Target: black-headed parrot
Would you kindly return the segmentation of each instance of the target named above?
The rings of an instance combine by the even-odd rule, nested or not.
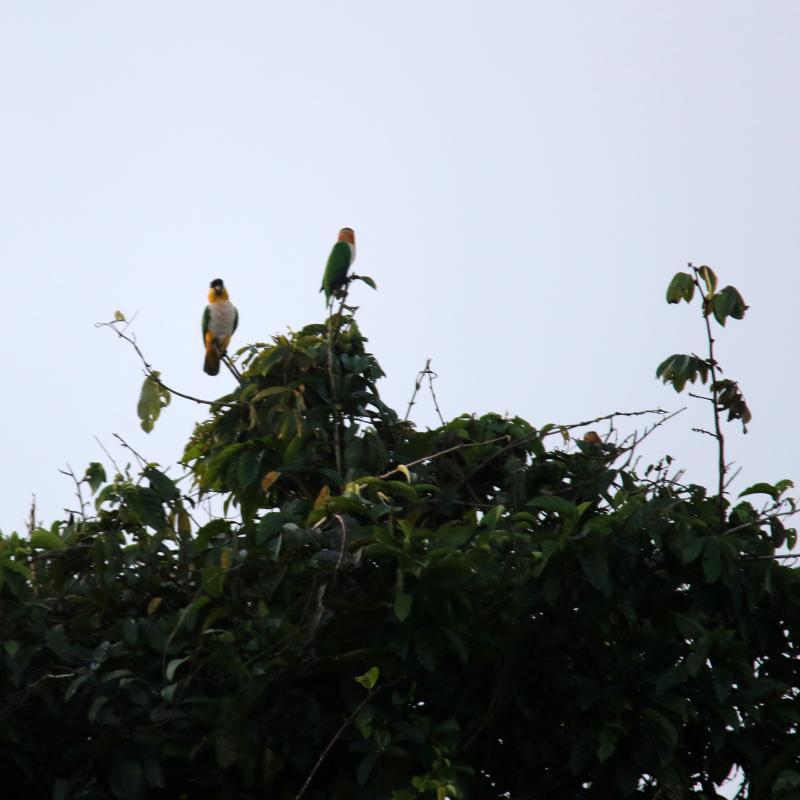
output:
[[[211,281],[208,296],[208,304],[204,312],[202,322],[202,330],[205,349],[204,371],[210,375],[218,375],[220,367],[220,359],[225,354],[230,339],[238,324],[238,312],[235,306],[230,302],[228,293],[221,278]]]
[[[325,291],[326,305],[330,302],[331,295],[337,296],[340,289],[346,283],[348,270],[355,259],[356,253],[354,231],[350,228],[342,228],[339,233],[337,242],[333,247],[326,266],[320,291]]]

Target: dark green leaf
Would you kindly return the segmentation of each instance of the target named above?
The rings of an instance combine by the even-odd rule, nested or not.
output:
[[[397,619],[402,622],[407,618],[411,610],[413,600],[412,596],[402,591],[398,590],[395,595],[394,610]]]
[[[677,272],[667,288],[666,298],[668,303],[677,303],[685,299],[687,303],[691,301],[694,293],[694,281],[691,274],[684,272]]]
[[[590,540],[582,540],[575,543],[575,551],[584,574],[591,584],[599,591],[607,594],[610,589],[608,566],[605,555],[601,548]]]
[[[705,576],[709,582],[716,582],[720,577],[722,569],[722,554],[719,540],[714,536],[705,539],[705,546],[703,550],[703,558],[702,563]]]
[[[97,462],[91,462],[87,468],[83,479],[89,484],[92,494],[95,494],[98,489],[106,480],[106,474],[102,465]]]
[[[372,667],[364,674],[355,678],[356,681],[369,690],[372,690],[375,686],[378,680],[380,673],[379,667]]]

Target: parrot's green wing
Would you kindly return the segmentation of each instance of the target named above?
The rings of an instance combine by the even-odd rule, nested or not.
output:
[[[205,336],[208,329],[210,317],[210,310],[207,305],[203,313],[202,322],[202,331],[203,341],[205,341]]]
[[[327,263],[323,278],[321,290],[325,292],[326,296],[326,300],[330,298],[330,295],[341,287],[345,282],[347,274],[352,258],[352,252],[348,243],[341,241],[335,244],[332,250]]]

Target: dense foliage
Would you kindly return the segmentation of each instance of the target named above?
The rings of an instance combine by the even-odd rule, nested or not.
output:
[[[197,428],[183,455],[190,481],[177,483],[152,464],[105,479],[101,466],[92,464],[83,481],[96,493],[96,514],[74,517],[24,537],[0,538],[0,763],[4,797],[137,800],[145,797],[400,800],[415,798],[710,798],[736,765],[744,772],[744,791],[751,799],[797,797],[800,785],[797,688],[800,683],[800,575],[772,557],[796,536],[776,512],[764,516],[746,498],[730,505],[695,485],[681,486],[659,465],[639,476],[626,452],[594,435],[569,442],[566,431],[494,415],[459,417],[435,430],[419,431],[382,403],[375,385],[383,373],[350,314],[240,351],[241,382]],[[786,484],[753,486],[778,504]],[[225,509],[222,517],[201,518],[207,497]]]

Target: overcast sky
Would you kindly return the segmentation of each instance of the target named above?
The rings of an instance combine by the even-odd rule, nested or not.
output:
[[[3,471],[0,529],[22,530],[33,492],[47,524],[74,504],[71,484],[57,472],[68,463],[80,474],[92,459],[108,463],[94,436],[124,463],[114,432],[162,466],[174,463],[203,408],[175,399],[148,436],[135,417],[142,368],[127,345],[93,324],[124,311],[147,355],[169,385],[211,399],[231,389],[231,375],[205,376],[199,324],[210,279],[224,277],[241,317],[234,346],[323,319],[320,274],[340,226],[356,229],[359,272],[374,276],[380,292],[355,286],[361,326],[386,371],[383,398],[404,411],[417,372],[431,356],[444,415],[493,411],[522,415],[536,425],[576,422],[616,410],[692,407],[647,440],[645,459],[669,452],[688,470],[687,479],[714,485],[715,443],[689,429],[710,424],[707,405],[678,395],[654,379],[656,365],[671,352],[704,351],[704,331],[697,307],[667,306],[663,294],[671,276],[689,261],[708,264],[743,293],[752,309],[719,335],[719,356],[728,376],[739,380],[755,417],[748,435],[729,425],[729,453],[744,470],[736,485],[800,477],[796,461],[799,153],[800,6],[793,2],[613,2],[434,2],[40,2],[0,2],[0,260],[4,292]],[[421,426],[435,424],[434,409],[425,397],[414,414]]]

